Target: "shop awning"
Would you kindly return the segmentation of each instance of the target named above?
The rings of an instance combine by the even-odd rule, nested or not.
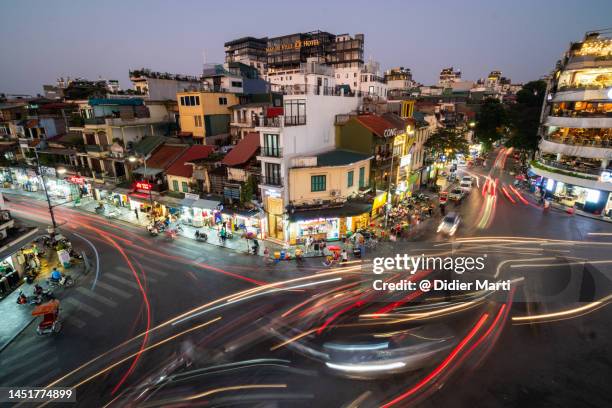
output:
[[[188,198],[185,198],[181,200],[180,205],[184,207],[192,207],[192,205],[196,200]]]
[[[207,209],[212,210],[217,209],[217,208],[220,203],[219,201],[207,200],[203,199],[199,199],[194,201],[194,202],[191,206],[192,208]]]
[[[158,174],[163,172],[163,169],[156,168],[152,168],[150,167],[146,168],[146,172],[144,167],[139,167],[132,172],[134,173],[141,174],[145,176],[154,176]]]
[[[182,204],[182,200],[181,199],[169,196],[163,196],[158,198],[155,200],[169,208],[176,208],[176,209],[180,208]]]
[[[294,210],[294,212],[289,214],[289,221],[298,221],[322,218],[337,218],[361,215],[365,213],[370,213],[372,209],[372,204],[364,202],[349,202],[340,207],[322,208],[314,208],[302,210]]]

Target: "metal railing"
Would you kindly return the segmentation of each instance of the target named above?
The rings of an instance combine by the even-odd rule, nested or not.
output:
[[[612,140],[602,139],[598,140],[590,137],[568,136],[552,135],[546,135],[543,139],[553,142],[567,145],[578,146],[591,147],[612,148]]]
[[[306,123],[306,117],[305,115],[303,116],[284,116],[284,125],[287,126],[292,126],[305,125]]]
[[[556,161],[544,159],[540,159],[539,162],[547,166],[566,171],[591,175],[598,176],[600,175],[603,169],[599,167],[596,168],[592,167],[588,167],[580,163],[578,163],[574,166],[567,165]]]
[[[282,155],[282,149],[278,147],[264,146],[261,150],[261,154],[262,156],[271,157],[281,157]]]
[[[263,176],[261,180],[261,183],[265,185],[276,186],[283,186],[283,181],[282,177],[275,177]]]

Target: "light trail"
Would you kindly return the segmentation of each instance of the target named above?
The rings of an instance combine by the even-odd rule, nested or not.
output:
[[[570,318],[578,317],[597,310],[609,304],[612,299],[612,293],[598,301],[592,302],[582,306],[561,311],[536,315],[520,316],[512,317],[512,322],[520,322],[535,323],[548,322]]]
[[[472,339],[482,327],[488,319],[489,315],[488,313],[484,313],[477,322],[463,339],[442,362],[438,367],[431,372],[414,386],[404,393],[385,404],[380,407],[384,408],[388,408],[400,402],[417,392],[433,379],[446,369],[461,351]]]

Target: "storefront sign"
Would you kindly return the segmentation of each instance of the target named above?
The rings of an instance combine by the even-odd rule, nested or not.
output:
[[[400,160],[400,167],[405,167],[410,165],[411,163],[412,155],[410,152],[409,154],[401,157]]]
[[[384,192],[376,197],[373,202],[372,209],[373,214],[374,212],[385,204],[387,200],[387,192]]]
[[[401,130],[400,130],[396,128],[389,128],[384,130],[384,137],[393,137],[399,135],[397,134],[401,134]]]
[[[135,183],[135,187],[136,189],[150,191],[152,188],[152,184],[144,181],[140,181]]]
[[[600,181],[603,182],[612,182],[612,172],[607,171],[603,171],[600,176]]]
[[[295,42],[282,44],[271,47],[266,47],[266,52],[275,52],[283,50],[291,50],[295,49],[298,50],[304,47],[311,47],[320,45],[320,39],[314,39],[312,40],[296,40]]]
[[[200,198],[198,194],[190,193],[184,193],[184,197],[185,199],[198,200]]]
[[[47,176],[50,177],[56,177],[56,172],[55,168],[51,167],[44,166],[40,166],[41,175]]]
[[[84,177],[80,176],[72,176],[68,178],[68,181],[75,184],[83,185],[85,180]]]

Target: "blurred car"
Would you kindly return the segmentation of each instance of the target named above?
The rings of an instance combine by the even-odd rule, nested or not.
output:
[[[460,201],[464,198],[465,194],[465,192],[460,188],[455,188],[449,193],[448,198],[453,201]]]
[[[442,221],[439,225],[437,231],[438,233],[442,233],[447,234],[450,236],[454,235],[460,223],[460,218],[458,214],[454,213],[449,213],[444,217]]]
[[[461,180],[460,184],[460,188],[465,191],[468,192],[470,191],[473,185],[473,180],[471,176],[464,176]]]

